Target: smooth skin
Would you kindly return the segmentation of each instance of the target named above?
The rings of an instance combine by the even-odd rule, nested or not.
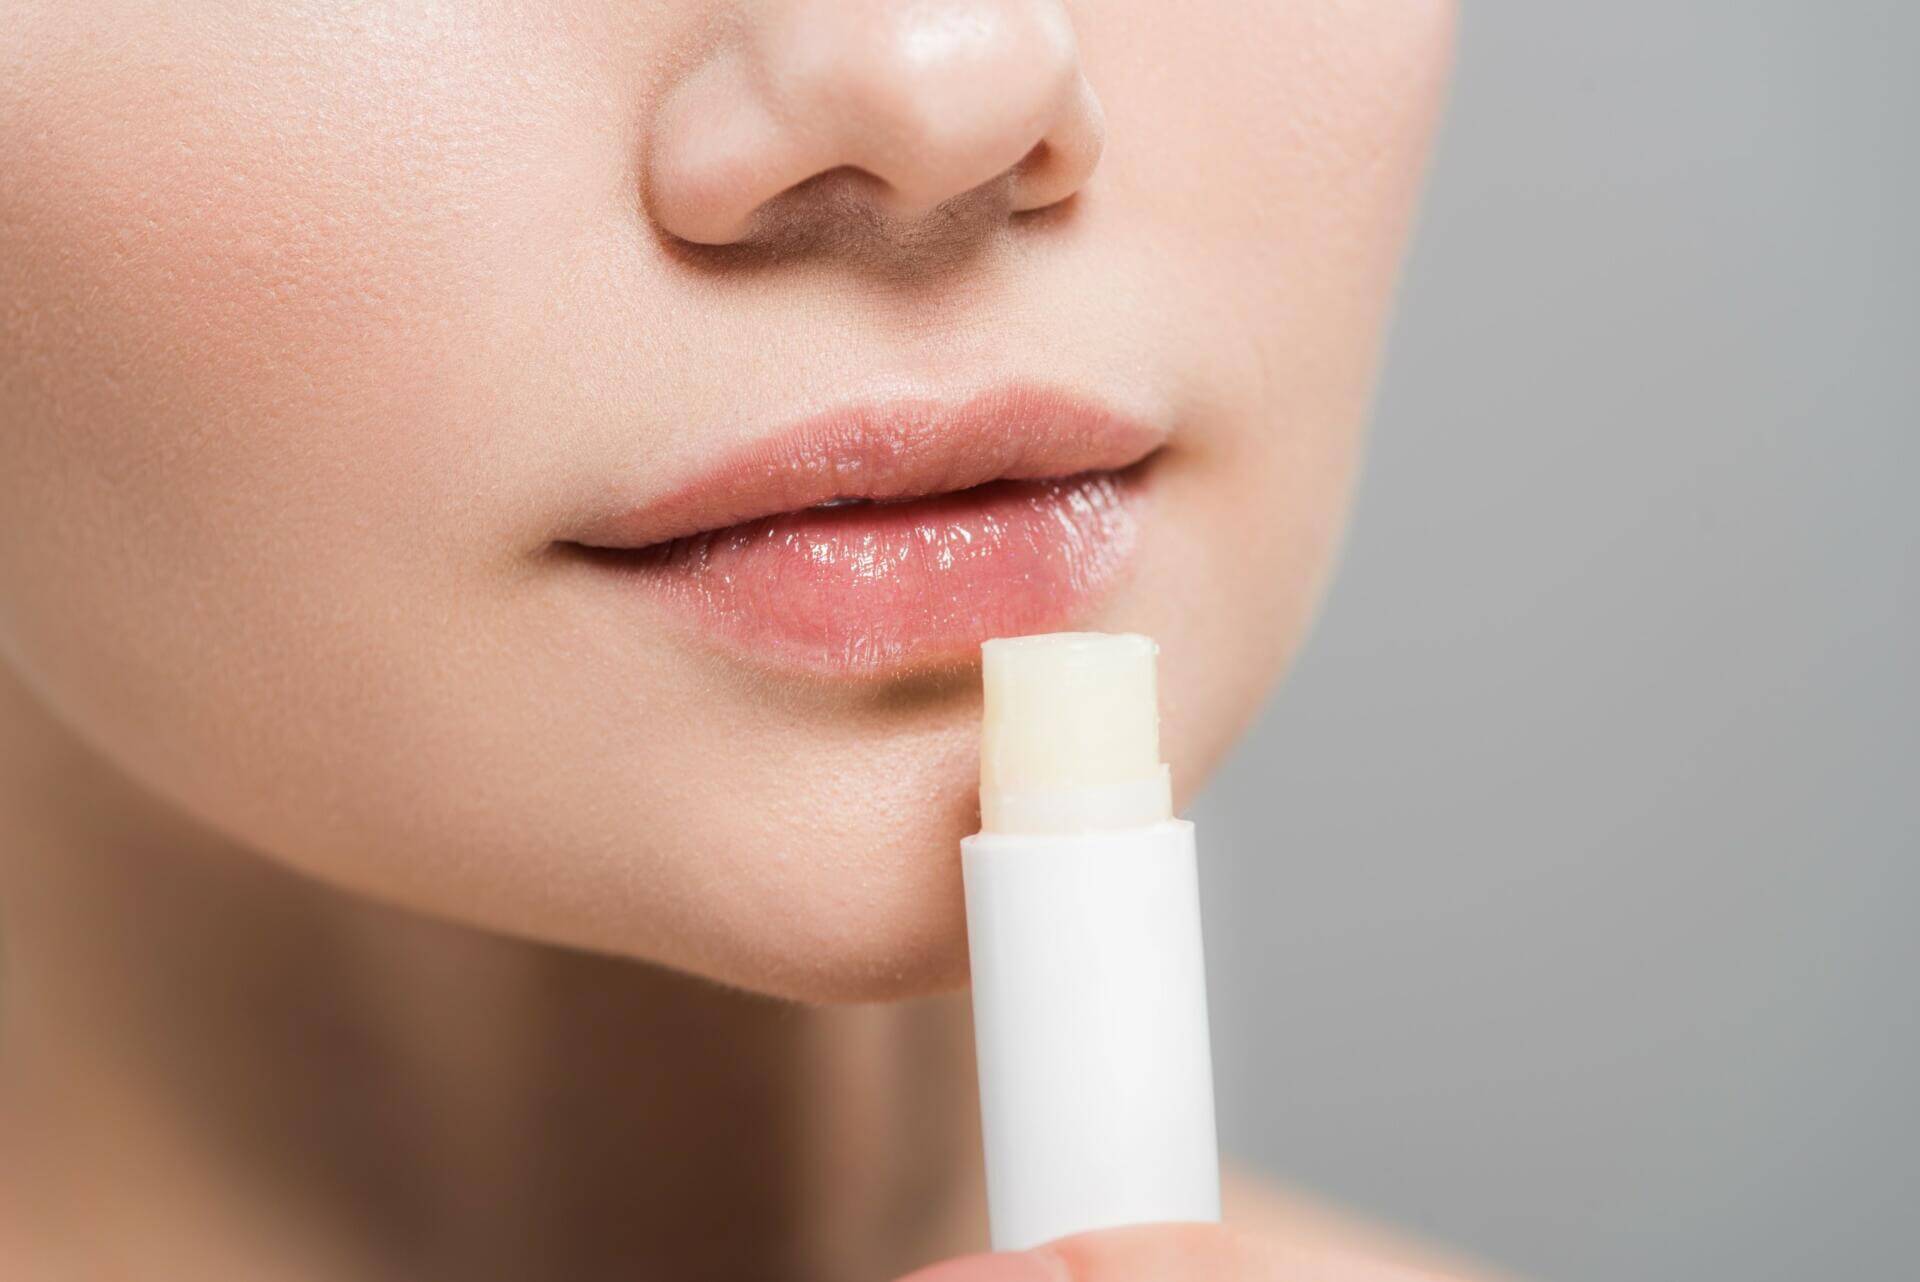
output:
[[[759,667],[554,548],[609,489],[660,495],[744,441],[849,400],[966,394],[1014,379],[1095,394],[1170,425],[1132,569],[1083,626],[1152,633],[1162,644],[1166,750],[1184,801],[1242,730],[1302,639],[1337,545],[1387,308],[1444,83],[1454,16],[1445,0],[1185,4],[1022,0],[9,0],[0,30],[0,939],[0,1272],[10,1278],[889,1278],[948,1258],[942,1279],[1458,1277],[1289,1197],[1236,1182],[1225,1227],[1129,1228],[1017,1257],[968,1257],[984,1243],[956,845],[976,821],[977,670],[838,680]]]

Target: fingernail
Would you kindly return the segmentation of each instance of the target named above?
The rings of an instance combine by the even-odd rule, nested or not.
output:
[[[1070,1282],[1057,1257],[1050,1253],[1030,1252],[979,1253],[949,1260],[912,1273],[898,1282]]]

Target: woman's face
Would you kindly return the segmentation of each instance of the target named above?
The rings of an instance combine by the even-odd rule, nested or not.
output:
[[[885,997],[956,982],[966,967],[955,842],[974,825],[978,640],[1067,627],[1148,632],[1161,642],[1165,754],[1188,793],[1244,724],[1302,635],[1338,535],[1384,312],[1448,52],[1451,8],[1440,0],[1187,4],[1026,0],[208,0],[168,5],[12,0],[0,36],[0,660],[70,728],[139,784],[255,851],[354,890],[491,928],[658,961],[749,987],[808,998]]]

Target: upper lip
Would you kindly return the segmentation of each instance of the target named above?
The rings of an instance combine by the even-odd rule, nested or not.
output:
[[[747,522],[843,500],[904,500],[967,489],[998,480],[1041,479],[1125,468],[1154,452],[1167,439],[1165,431],[1091,400],[1053,388],[1023,384],[1003,387],[960,401],[913,399],[854,405],[830,411],[746,444],[655,498],[598,521],[571,541],[590,547],[640,549]]]

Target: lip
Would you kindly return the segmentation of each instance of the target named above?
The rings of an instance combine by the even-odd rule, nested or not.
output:
[[[1138,542],[1148,462],[1168,437],[1164,430],[1085,398],[1044,387],[1014,384],[959,402],[916,399],[844,407],[756,440],[652,499],[590,521],[562,544],[632,587],[688,615],[707,631],[758,660],[832,676],[870,675],[971,661],[985,638],[1059,629],[1082,619],[1120,578]]]

